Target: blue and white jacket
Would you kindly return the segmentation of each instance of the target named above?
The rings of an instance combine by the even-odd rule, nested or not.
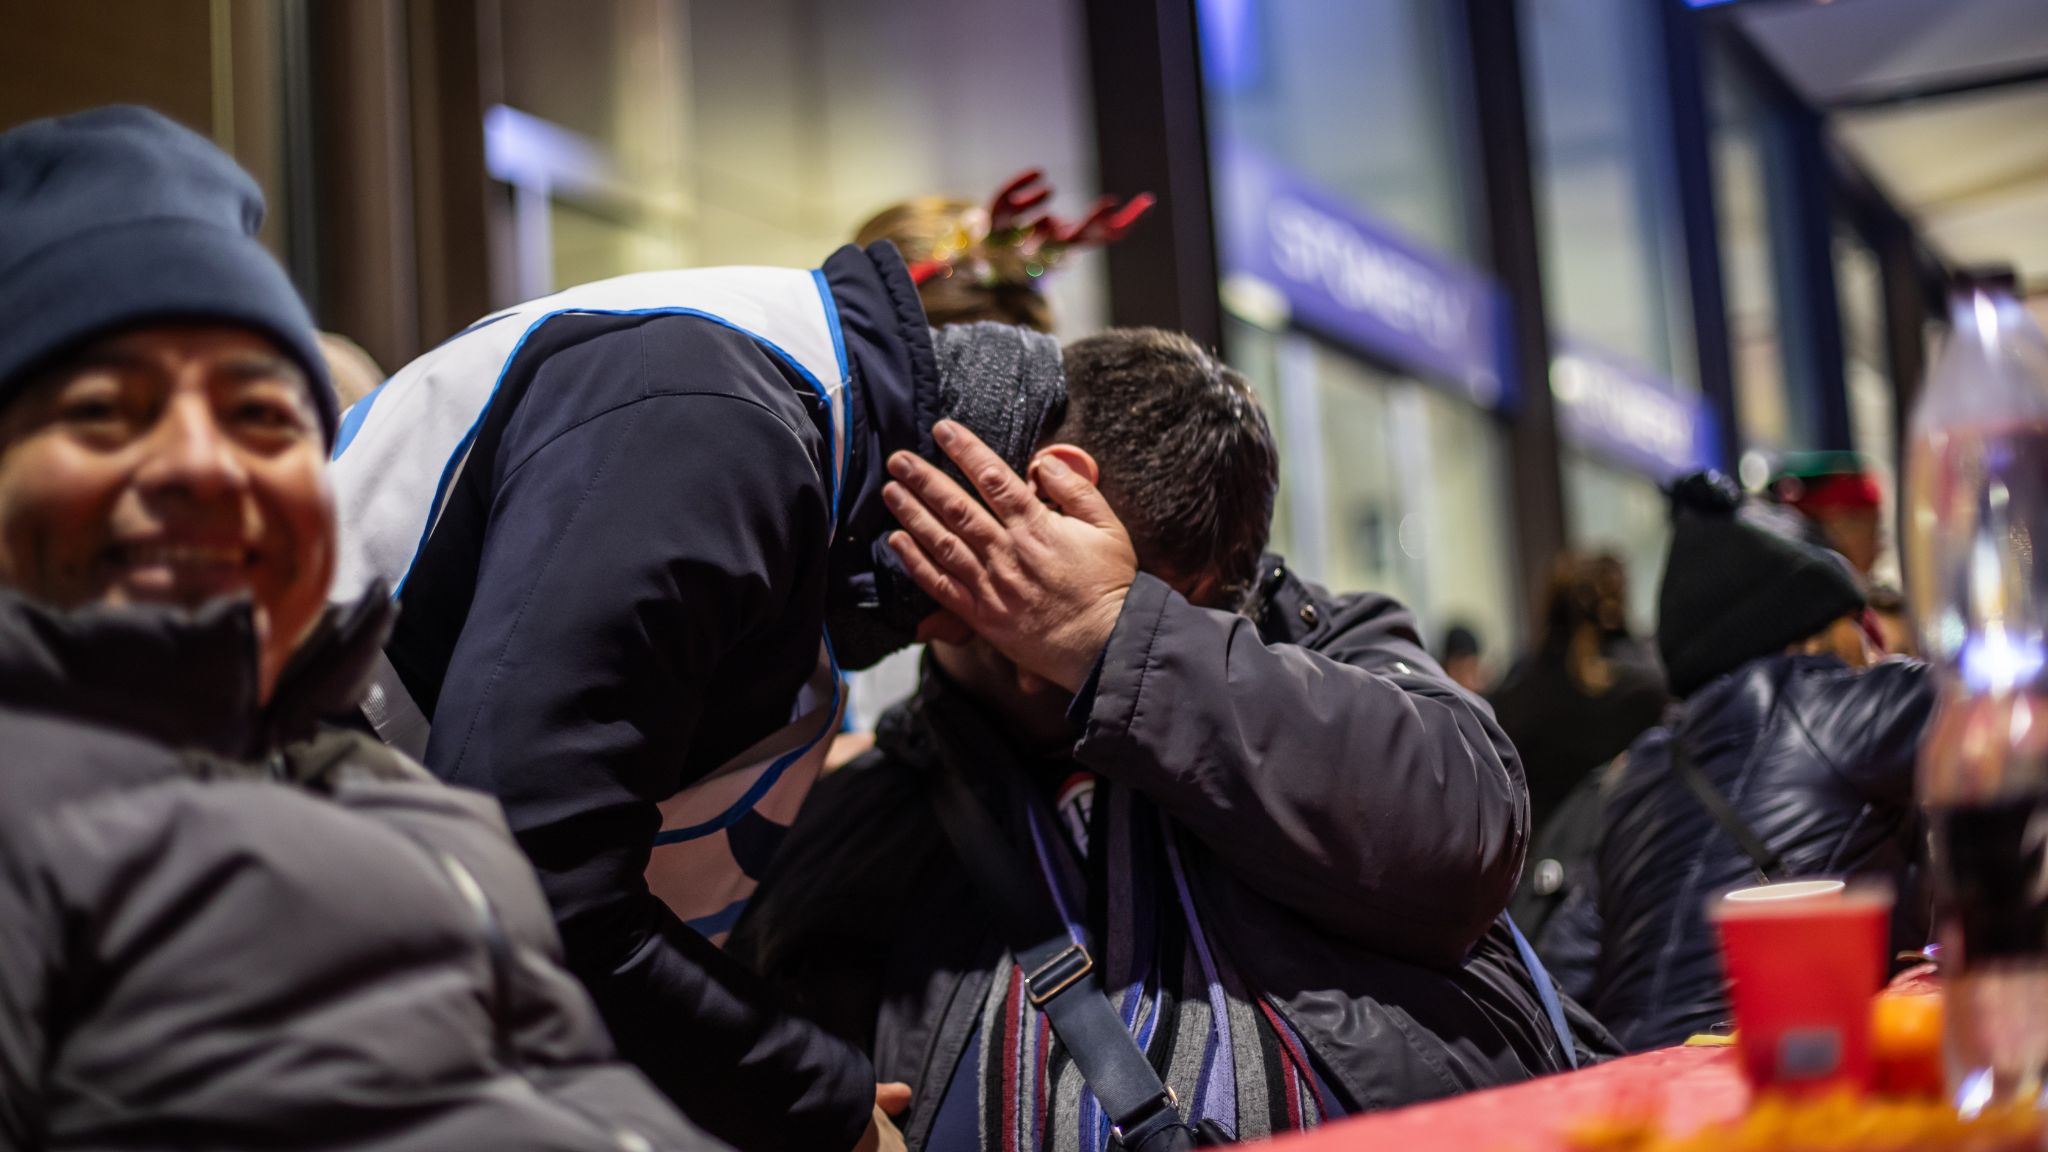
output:
[[[494,793],[552,902],[571,966],[594,992],[621,1047],[698,1122],[743,1149],[852,1147],[869,1118],[875,1075],[860,1053],[766,1004],[746,974],[707,940],[729,927],[812,780],[842,697],[823,637],[827,606],[874,598],[876,544],[892,522],[878,497],[886,455],[901,448],[926,452],[939,387],[928,327],[901,258],[887,244],[838,250],[817,272],[749,268],[644,273],[579,287],[490,316],[414,362],[345,414],[332,469],[344,528],[338,593],[346,596],[375,576],[391,581],[403,611],[366,713],[386,738],[417,753],[441,779]]]

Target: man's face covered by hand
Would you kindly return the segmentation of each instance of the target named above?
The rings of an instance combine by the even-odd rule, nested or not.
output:
[[[1035,751],[1060,752],[1073,742],[1075,734],[1067,717],[1074,696],[1061,687],[1023,670],[986,640],[975,635],[963,643],[935,641],[930,645],[933,660],[949,679],[1001,716],[1013,736]]]
[[[1030,482],[1009,474],[1002,478],[1042,506],[1045,548],[1040,549],[1049,563],[1037,574],[1021,563],[1004,590],[980,598],[990,612],[978,617],[1002,634],[998,615],[1009,614],[1037,632],[1045,620],[1094,619],[1057,644],[1091,665],[1111,636],[1125,591],[1141,562],[1124,526],[1096,487],[1100,471],[1089,453],[1071,444],[1055,443],[1042,448],[1029,465]],[[1063,666],[1066,671],[1047,675],[1024,666],[949,610],[930,622],[932,657],[950,680],[1001,715],[1014,736],[1039,752],[1063,751],[1076,737],[1067,715],[1086,668],[1072,660],[1040,662],[1043,667]],[[1146,566],[1196,605],[1211,606],[1218,598],[1219,581],[1205,576],[1181,577],[1154,564]],[[941,506],[965,498],[957,492],[935,498]],[[1085,513],[1086,518],[1064,515],[1063,508]],[[1008,566],[1004,560],[991,556],[991,566]],[[902,487],[891,504],[903,503]],[[1100,595],[1101,588],[1114,588],[1111,596]]]

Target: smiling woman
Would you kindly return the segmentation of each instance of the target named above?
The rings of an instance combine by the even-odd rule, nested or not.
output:
[[[228,327],[149,327],[95,342],[46,373],[0,415],[0,582],[55,608],[153,603],[193,609],[221,596],[249,596],[261,646],[260,693],[266,700],[279,672],[321,613],[333,573],[335,520],[316,403],[306,374],[261,335]]]

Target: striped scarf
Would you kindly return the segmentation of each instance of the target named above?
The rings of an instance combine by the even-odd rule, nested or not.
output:
[[[1268,1001],[1252,992],[1205,931],[1191,894],[1176,829],[1140,795],[1101,779],[1096,786],[1086,862],[1079,861],[1040,804],[1026,804],[1033,850],[1064,920],[1077,931],[1092,894],[1103,931],[1094,941],[1104,991],[1177,1099],[1188,1124],[1211,1120],[1243,1140],[1315,1125],[1334,1110],[1320,1097],[1298,1035]],[[978,1080],[983,1152],[1105,1152],[1111,1142],[1110,1122],[1042,1013],[1029,1003],[1021,969],[1006,954],[981,1008]]]

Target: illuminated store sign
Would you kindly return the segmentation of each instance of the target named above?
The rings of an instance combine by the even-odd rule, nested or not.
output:
[[[1489,407],[1509,406],[1513,399],[1507,303],[1503,292],[1490,277],[1434,254],[1248,148],[1219,143],[1216,160],[1220,239],[1226,272],[1234,279],[1254,278],[1284,298],[1291,321]]]
[[[1569,443],[1661,479],[1717,464],[1717,430],[1710,407],[1697,395],[1681,393],[1673,383],[1580,345],[1561,341],[1551,366],[1550,383],[1560,433]]]

